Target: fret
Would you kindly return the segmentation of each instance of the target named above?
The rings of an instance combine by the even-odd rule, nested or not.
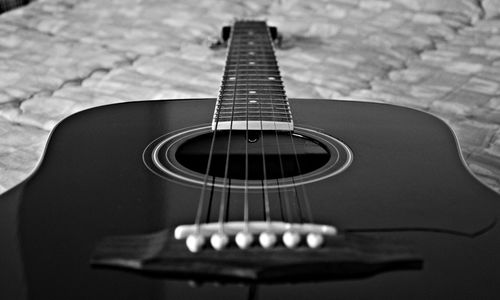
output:
[[[254,56],[256,57],[248,56],[250,57],[231,58],[233,59],[226,60],[226,67],[240,65],[256,65],[258,64],[263,65],[269,68],[273,68],[277,67],[277,62],[265,57],[260,57]],[[254,63],[252,64],[249,63]]]
[[[281,93],[277,93],[265,95],[263,93],[259,94],[244,93],[224,92],[223,92],[219,94],[219,98],[221,98],[222,102],[229,102],[226,100],[239,100],[244,101],[248,100],[271,101],[275,100],[276,101],[287,101],[286,96],[285,94]]]
[[[238,103],[234,103],[234,109],[247,109],[247,105],[248,105],[248,109],[259,109],[259,107],[262,109],[267,109],[284,110],[288,110],[288,105],[285,103],[280,104],[272,103],[246,103],[242,101],[242,102]],[[222,105],[218,106],[218,111],[223,110],[232,110],[233,108],[233,104],[229,104],[225,105]]]
[[[225,87],[226,88],[231,88],[236,86],[239,87],[254,87],[258,89],[263,89],[267,87],[274,87],[279,88],[282,92],[283,90],[283,84],[281,81],[271,80],[247,80],[238,78],[240,79],[238,80],[227,80],[223,82],[221,86]]]
[[[281,82],[266,80],[243,80],[239,78],[240,79],[236,82],[233,80],[229,80],[223,83],[223,86],[228,87],[240,86],[259,87],[280,87],[282,91],[283,86]]]
[[[225,93],[249,94],[262,95],[284,94],[282,90],[282,86],[278,86],[246,85],[242,84],[232,85],[229,86],[224,84],[223,86],[224,92]]]
[[[233,116],[221,117],[218,119],[219,123],[219,126],[223,122],[231,122],[232,119],[234,123],[235,122],[243,122],[250,121],[256,121],[258,122],[262,120],[262,121],[266,121],[270,123],[270,125],[274,122],[288,122],[292,121],[288,118],[283,117],[269,116],[256,115],[251,117],[243,116]],[[275,128],[270,128],[273,129]]]
[[[270,67],[266,64],[262,63],[258,63],[251,61],[247,62],[245,62],[233,63],[227,64],[228,69],[234,69],[235,73],[237,71],[251,70],[249,71],[280,71],[276,68],[272,67]]]
[[[231,109],[226,110],[222,110],[216,113],[217,116],[229,116],[234,114],[235,115],[250,115],[257,116],[261,114],[264,115],[281,116],[289,118],[289,115],[287,110],[281,110],[277,111],[272,109],[262,110],[258,109],[260,108],[254,108],[256,109],[251,109],[245,110],[247,109],[229,110]]]
[[[252,115],[242,114],[240,115],[233,115],[221,116],[217,116],[217,120],[219,121],[219,126],[223,122],[227,122],[232,120],[235,121],[257,121],[257,122],[261,120],[263,121],[280,122],[291,122],[292,120],[287,116],[282,116],[268,115],[258,114]]]
[[[278,95],[276,96],[284,95],[283,92],[275,91],[269,91],[269,92],[264,94],[264,93],[257,94],[256,91],[251,91],[253,90],[248,91],[244,90],[227,90],[220,94],[220,96],[243,96],[245,95],[254,96],[248,99],[260,99],[258,95],[265,96],[271,96]],[[256,92],[254,93],[251,92]]]
[[[241,95],[232,94],[228,95],[219,95],[221,99],[222,100],[220,104],[225,105],[228,103],[233,103],[231,102],[235,101],[243,103],[257,103],[255,102],[265,103],[269,102],[269,103],[273,102],[276,104],[285,103],[283,104],[288,104],[288,102],[286,98],[286,95],[281,94],[281,95],[264,96],[260,97],[251,95]]]
[[[239,75],[238,76],[238,77],[244,75],[256,75],[258,74],[262,76],[272,77],[276,76],[280,76],[280,72],[278,70],[272,71],[265,71],[256,72],[256,70],[250,71],[244,70],[246,71],[238,70],[232,70],[226,72],[226,75],[233,76]]]
[[[249,56],[247,57],[242,57],[235,59],[230,59],[226,61],[226,66],[231,66],[235,65],[248,64],[253,62],[255,64],[249,64],[252,65],[263,65],[268,67],[271,65],[276,65],[276,61],[272,59],[263,57],[257,58],[259,57],[255,57]]]
[[[264,101],[286,101],[286,95],[279,91],[270,91],[266,94],[263,93],[257,94],[256,93],[252,94],[252,90],[249,91],[245,90],[226,90],[226,91],[219,95],[219,96],[223,102],[227,102],[227,100],[234,100],[247,101],[251,100]]]
[[[275,91],[279,91],[283,94],[285,94],[283,90],[283,85],[281,84],[263,83],[265,84],[251,83],[247,83],[243,81],[232,83],[231,82],[223,83],[221,86],[221,91],[232,91],[236,89],[251,94],[256,94],[265,95],[267,91],[271,90]]]
[[[246,40],[235,40],[233,39],[231,43],[232,47],[233,46],[239,47],[238,46],[244,47],[251,46],[247,48],[249,49],[253,48],[257,48],[261,49],[261,48],[270,50],[272,48],[267,42],[254,40],[250,39]]]
[[[272,80],[261,78],[263,79],[239,78],[237,82],[233,80],[228,80],[224,81],[223,85],[228,87],[235,86],[241,86],[243,87],[248,86],[257,87],[262,86],[260,87],[273,86],[278,86],[282,88],[283,88],[283,82],[280,80]]]
[[[248,107],[245,105],[241,105],[237,106],[223,106],[219,107],[220,109],[215,113],[222,113],[234,111],[247,111],[251,112],[256,111],[274,111],[277,113],[286,113],[289,111],[288,110],[287,106],[282,105],[284,106],[277,107],[273,105],[266,105],[265,107],[261,105],[248,105]]]
[[[238,74],[238,81],[269,81],[274,82],[278,81],[281,82],[281,76],[276,76],[270,77],[266,75],[252,75],[254,74],[248,75],[244,75]],[[221,79],[225,82],[233,81],[237,78],[232,79],[230,75],[224,75]]]
[[[271,120],[282,121],[290,121],[289,115],[288,114],[278,115],[270,113],[267,114],[263,113],[259,113],[249,114],[244,113],[240,114],[232,114],[218,115],[218,120],[220,121],[224,121],[228,119],[230,120],[231,118],[240,120],[244,120],[248,117],[249,120],[253,120],[253,121],[262,119],[264,120],[268,120],[273,121]]]
[[[212,124],[213,130],[246,130],[293,130],[293,121],[288,100],[285,91],[268,29],[265,22],[245,21],[237,21],[232,28],[227,55],[225,68]]]
[[[235,94],[227,94],[225,95],[220,95],[219,97],[221,101],[221,105],[231,105],[236,102],[244,104],[248,103],[251,104],[266,103],[274,105],[277,104],[282,104],[289,105],[285,95],[276,95],[265,97],[253,97],[249,95]]]
[[[270,102],[266,103],[250,103],[243,101],[235,103],[234,104],[236,106],[235,109],[246,109],[248,104],[248,109],[259,109],[273,109],[277,111],[280,110],[288,110],[288,104],[283,102],[284,103],[279,104]],[[226,110],[232,110],[233,104],[231,104],[233,103],[229,104],[217,106],[218,110],[216,111],[219,111],[223,109]]]
[[[250,120],[259,120],[259,119],[264,117],[280,119],[285,119],[290,120],[290,117],[288,113],[273,113],[272,111],[268,111],[266,112],[254,110],[255,111],[245,111],[231,112],[219,113],[215,116],[221,120],[224,118],[232,118],[230,117],[238,118],[242,117],[246,118],[247,117],[247,115]]]
[[[264,116],[256,116],[252,119],[249,118],[249,121],[261,121],[259,120],[270,122],[290,122],[290,119],[286,118],[279,118],[271,116],[268,117]],[[241,121],[246,122],[247,118],[245,116],[237,117],[233,117],[229,116],[229,117],[219,119],[219,125],[223,122],[230,122],[232,119],[234,123],[236,121]],[[274,128],[273,127],[269,128],[269,129],[273,130]]]
[[[227,91],[219,93],[219,97],[224,99],[220,99],[222,100],[231,100],[235,99],[242,100],[259,100],[263,101],[268,100],[282,100],[286,101],[286,96],[284,93],[280,92],[265,94],[262,92],[259,94],[255,93],[251,93],[255,91],[249,90],[247,91],[238,93],[234,91]]]
[[[273,79],[269,79],[266,77],[261,78],[257,78],[252,76],[242,77],[239,76],[237,81],[230,79],[229,80],[230,76],[229,75],[227,80],[223,80],[223,85],[228,87],[235,86],[239,86],[246,87],[244,86],[260,87],[258,86],[265,87],[270,85],[275,86],[279,86],[283,89],[283,83],[281,80]]]
[[[291,120],[288,114],[275,114],[271,113],[249,112],[251,113],[245,112],[240,112],[242,113],[219,114],[215,115],[219,121],[224,121],[231,118],[236,119],[244,119],[248,118],[250,120],[257,121],[261,119],[271,120],[275,119],[277,121],[291,121]]]
[[[273,65],[277,65],[277,62],[271,58],[265,56],[243,55],[238,58],[233,58],[226,61],[226,66],[229,65],[237,65],[248,64],[251,62],[255,63],[255,65],[264,65],[268,66]]]
[[[256,65],[243,64],[239,63],[241,64],[231,64],[227,66],[227,71],[230,72],[242,72],[246,71],[261,72],[279,72],[278,68],[276,67],[271,67],[266,65],[254,66]]]
[[[245,75],[246,73],[253,74],[269,75],[270,74],[274,76],[280,76],[280,74],[279,69],[275,68],[267,67],[267,69],[265,70],[260,69],[258,73],[254,70],[246,71],[248,70],[243,70],[243,68],[232,67],[227,69],[224,73],[224,75],[234,75],[238,72],[238,75]]]
[[[270,56],[274,54],[272,51],[272,48],[265,47],[253,45],[236,44],[234,47],[238,48],[229,53],[230,55],[235,56],[244,51],[247,54],[253,56],[266,55]]]
[[[242,56],[255,57],[274,57],[274,53],[272,51],[268,50],[264,51],[263,49],[250,49],[246,47],[245,46],[245,50],[240,49],[236,49],[228,53],[234,57],[230,58],[233,59],[239,56],[242,57]]]
[[[273,109],[276,111],[286,111],[288,110],[288,106],[287,104],[283,104],[277,105],[274,103],[270,103],[264,104],[260,103],[260,106],[258,103],[252,104],[253,103],[248,103],[248,108],[249,110],[260,109]],[[233,108],[232,104],[227,104],[229,105],[224,105],[218,106],[218,109],[216,113],[222,110],[232,110]],[[240,102],[242,103],[235,103],[235,108],[233,109],[247,109],[247,103]]]
[[[262,67],[262,65],[259,69],[253,68],[252,69],[251,65],[239,64],[240,65],[235,64],[235,65],[228,66],[225,71],[225,74],[232,73],[245,74],[246,71],[256,73],[256,71],[261,72],[272,73],[276,75],[279,75],[279,68],[277,67],[268,66]]]
[[[246,103],[243,101],[239,103],[234,103],[235,108],[234,109],[246,109],[247,105],[249,109],[254,109],[260,107],[263,109],[273,108],[276,110],[285,110],[285,112],[288,108],[288,105],[284,103],[283,104],[269,103],[262,103],[258,104]],[[223,105],[219,106],[219,110],[228,110],[233,109],[233,105],[233,104],[227,104],[228,105]]]
[[[230,50],[229,49],[229,54],[234,55],[236,51],[237,52],[249,52],[258,51],[258,53],[265,53],[269,55],[273,55],[274,57],[274,51],[272,45],[262,45],[257,43],[243,42],[232,42],[231,46],[232,46]]]
[[[249,101],[245,100],[247,99],[244,99],[240,100],[233,100],[235,101],[229,100],[225,102],[227,103],[223,103],[217,106],[224,110],[226,107],[239,106],[246,107],[247,105],[250,107],[261,106],[264,108],[270,107],[274,107],[277,109],[285,108],[285,110],[288,106],[288,103],[285,101],[280,100],[280,101],[267,100],[265,101],[254,101],[256,102]]]
[[[259,59],[274,60],[274,62],[276,62],[274,57],[271,52],[267,53],[268,52],[262,52],[262,49],[251,50],[247,49],[246,51],[242,52],[231,53],[229,54],[233,56],[228,60],[249,59]]]
[[[246,93],[253,90],[258,92],[256,93],[258,94],[262,94],[262,91],[283,91],[283,85],[273,84],[263,84],[249,83],[237,82],[239,83],[231,84],[223,84],[222,86],[225,92],[226,91],[240,90]]]

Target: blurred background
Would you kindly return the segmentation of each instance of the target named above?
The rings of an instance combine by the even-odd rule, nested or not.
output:
[[[0,0],[0,13],[2,13],[25,5],[29,3],[31,1],[29,0]]]
[[[60,0],[14,1],[0,0],[0,38],[0,193],[25,179],[35,167],[40,158],[50,132],[59,121],[71,114],[90,107],[118,102],[153,99],[217,97],[225,56],[224,49],[214,50],[209,47],[218,37],[221,27],[237,19],[261,19],[277,27],[284,39],[277,53],[288,96],[294,98],[352,99],[363,101],[379,101],[406,106],[429,112],[445,120],[456,132],[466,162],[481,181],[500,192],[500,0],[388,0],[282,1],[150,0]]]

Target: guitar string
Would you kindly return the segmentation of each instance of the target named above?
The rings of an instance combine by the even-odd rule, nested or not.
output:
[[[301,184],[302,196],[305,203],[306,208],[306,212],[307,218],[309,222],[313,223],[313,220],[309,200],[304,184]],[[295,176],[291,176],[292,184],[294,188],[294,192],[297,205],[297,210],[299,214],[299,218],[303,224],[304,222],[304,218],[302,212],[302,208],[300,204],[300,198],[298,194],[297,187],[295,180]],[[293,136],[293,131],[289,129],[288,133],[292,147],[294,157],[297,169],[298,174],[302,174],[295,143]],[[274,45],[275,44],[271,43],[272,51],[273,55],[275,52]],[[291,210],[289,206],[289,202],[287,200],[287,209]],[[268,29],[268,36],[271,41],[271,35]],[[288,116],[288,119],[291,123],[291,116]],[[282,162],[280,157],[280,167],[282,167]],[[289,215],[291,219],[291,211],[289,211]],[[277,144],[279,148],[279,143],[277,143]],[[277,71],[279,74],[279,69]]]
[[[305,185],[306,184],[300,184],[301,192],[302,190],[302,195],[303,201],[305,204],[307,222],[311,223],[315,223],[313,218],[309,199]],[[298,174],[301,174],[302,172],[300,165],[300,163],[296,149],[295,142],[293,138],[293,133],[291,132],[290,131],[289,135],[295,159],[295,162],[297,169]],[[294,187],[294,191],[296,196],[296,198],[299,204],[299,211],[301,211],[298,192],[297,189],[297,185],[295,181],[295,177],[293,176],[290,178],[292,179],[292,183]],[[302,215],[301,213],[300,218],[302,223],[305,223]],[[299,182],[300,183],[300,178],[298,178]]]
[[[264,140],[262,110],[262,105],[261,103],[263,99],[257,94],[259,109],[260,133],[261,137],[260,142],[261,146],[262,162],[262,172],[263,178],[261,181],[263,199],[264,213],[264,218],[270,227],[271,218],[270,213],[270,208],[269,195],[267,183],[267,167],[265,151]],[[248,108],[248,94],[249,96],[248,86],[246,86],[246,100],[247,98],[246,104]],[[253,70],[249,72],[247,70],[247,74],[253,72],[257,74],[259,70]],[[247,136],[248,134],[248,122],[247,120]],[[248,110],[247,108],[247,119],[248,120]],[[244,201],[248,201],[247,197]],[[247,193],[244,194],[248,197]],[[248,142],[248,138],[246,142]]]
[[[248,82],[245,82],[245,93],[246,113],[245,150],[245,179],[244,202],[244,231],[248,232],[249,223],[248,192],[248,174],[249,170],[248,153],[249,131],[248,120],[249,122],[249,97]],[[263,132],[262,117],[262,109],[260,95],[258,96],[259,102],[259,110],[261,129],[261,149],[262,153],[263,175],[264,180],[261,181],[263,190],[264,206],[264,217],[269,225],[271,220],[270,216],[270,212],[269,197],[267,187],[266,162],[265,153]],[[234,92],[236,95],[237,84],[235,84],[234,88]],[[237,65],[237,70],[240,65],[240,61],[238,58]],[[255,30],[255,28],[250,27],[249,31]],[[234,100],[233,98],[233,113],[234,111]],[[234,114],[231,116],[234,117]]]
[[[205,172],[201,191],[198,203],[197,211],[195,219],[195,230],[198,235],[200,233],[200,229],[201,217],[204,205],[207,186],[209,176],[212,165],[212,161],[215,144],[218,128],[223,99],[222,92],[223,94],[223,87],[226,80],[225,76],[223,76],[221,87],[219,94],[219,98],[217,102],[217,106],[215,110],[215,124],[211,140],[208,160],[207,161],[207,166]],[[212,182],[210,196],[207,211],[206,222],[209,222],[211,208],[213,199],[215,183],[215,176],[212,176]],[[228,50],[226,54],[226,67],[229,60],[232,41],[232,35],[231,35],[228,42]],[[228,71],[225,69],[224,74]]]
[[[264,143],[264,139],[262,119],[262,107],[260,95],[257,96],[259,107],[260,124],[261,142],[262,162],[263,174],[263,180],[261,180],[262,191],[264,203],[264,218],[269,225],[271,221],[270,210],[269,195],[267,185],[267,168],[265,150]],[[245,183],[244,206],[244,218],[245,230],[248,231],[248,164],[248,141],[249,133],[248,122],[249,114],[248,103],[249,97],[248,82],[245,86],[246,110],[246,131],[245,135],[246,139],[245,144]],[[247,71],[247,74],[253,72],[258,73],[258,70]],[[250,27],[251,29],[255,30],[255,28]],[[235,85],[235,92],[237,87]]]
[[[262,98],[260,98],[259,106],[259,110],[261,125],[261,134],[262,146],[264,173],[264,179],[266,184],[263,184],[263,188],[264,206],[265,207],[264,216],[266,220],[270,221],[270,214],[269,195],[267,187],[267,174],[266,176],[267,169],[265,161],[265,154],[263,137],[262,112]],[[302,214],[302,210],[294,177],[292,177],[292,181],[294,184],[294,192],[299,215],[301,222],[305,222]],[[298,161],[298,157],[291,130],[290,135],[293,148],[294,157],[300,174],[300,165]],[[280,170],[283,178],[284,177],[284,173],[281,150],[278,148],[278,154],[280,162]],[[274,101],[273,97],[271,97],[271,103],[272,113],[275,121]],[[281,193],[279,185],[279,180],[277,183],[278,189],[281,204],[281,197]],[[290,210],[288,205],[287,213],[290,219],[291,215]],[[305,193],[305,189],[303,189],[303,194],[307,200],[307,194]],[[262,51],[262,45],[260,49],[264,55],[266,51]],[[283,215],[283,211],[281,210],[282,219],[284,219]],[[277,144],[279,148],[279,139],[277,139]],[[274,54],[274,47],[271,53]],[[268,31],[269,38],[268,36],[270,42],[270,35]],[[267,93],[267,95],[272,95],[271,93]],[[286,203],[288,204],[289,200],[287,199]],[[259,69],[254,72],[258,73]],[[275,71],[279,73],[279,69]],[[290,120],[290,116],[286,117]],[[309,217],[312,214],[308,213]],[[277,136],[277,129],[275,133]],[[286,191],[285,192],[285,196],[287,196]],[[276,123],[274,123],[276,129]],[[282,208],[282,206],[280,203],[280,207]]]
[[[200,227],[201,217],[204,205],[207,185],[212,163],[213,153],[217,132],[219,121],[219,116],[217,112],[216,114],[215,123],[215,127],[213,131],[210,147],[209,155],[206,170],[204,176],[202,188],[200,194],[195,221],[196,233],[200,233]],[[208,210],[207,223],[209,218],[212,199],[213,197],[213,190],[214,184],[212,184],[212,187],[209,200],[208,206]],[[220,112],[220,105],[216,110]],[[213,178],[215,181],[215,176]]]
[[[271,225],[270,205],[268,187],[267,182],[267,167],[265,149],[265,144],[263,124],[262,111],[262,105],[261,103],[263,99],[261,98],[260,94],[257,94],[258,104],[259,110],[260,132],[261,155],[262,157],[262,173],[263,177],[261,181],[262,190],[263,194],[264,213],[264,217],[268,227],[269,229]],[[257,70],[254,71],[257,72]]]
[[[205,223],[209,223],[210,221],[211,212],[212,208],[212,200],[214,196],[215,189],[214,189],[216,178],[215,176],[211,176],[212,178],[212,186],[210,190],[210,196],[209,200],[207,207],[207,213],[205,219],[206,219]]]
[[[248,81],[245,81],[246,99],[246,119],[245,144],[245,168],[244,191],[244,232],[248,234],[249,228],[249,217],[248,188],[249,166],[248,144],[249,142],[249,101],[248,92],[249,94],[248,85]]]
[[[218,230],[221,235],[224,231],[224,212],[226,208],[226,205],[229,205],[230,190],[231,186],[227,186],[229,170],[230,159],[231,143],[233,131],[234,112],[236,97],[236,92],[239,79],[238,76],[238,71],[240,63],[240,53],[238,52],[236,56],[237,60],[235,71],[234,82],[235,87],[233,90],[232,108],[231,110],[232,112],[230,120],[230,125],[227,145],[226,152],[226,157],[225,161],[224,170],[223,185],[220,200],[219,213],[218,226]],[[237,30],[236,25],[232,30]],[[234,40],[234,35],[231,39]]]
[[[279,178],[276,178],[277,187],[280,206],[280,212],[282,221],[285,221],[285,215],[283,211],[283,206],[285,206],[286,212],[287,218],[286,216],[287,221],[291,221],[291,212],[288,204],[289,200],[286,190],[283,190],[283,194],[280,185]],[[283,164],[283,159],[279,139],[274,106],[274,97],[270,95],[273,123],[274,127],[274,131],[277,149],[280,169],[280,174],[283,179],[285,175]],[[272,45],[271,35],[266,24],[267,41]],[[267,92],[269,93],[269,86],[264,85]],[[263,57],[265,54],[261,46],[261,50]],[[274,63],[277,64],[275,56],[274,58]],[[284,199],[285,205],[283,205],[283,197]],[[274,48],[273,53],[274,55]],[[279,72],[279,70],[276,71]]]
[[[260,115],[260,128],[261,142],[261,146],[263,174],[263,179],[261,180],[262,190],[263,188],[264,205],[264,209],[265,221],[267,222],[267,226],[270,227],[271,225],[270,209],[269,196],[268,188],[267,183],[267,172],[266,159],[264,143],[264,139],[262,115]],[[259,111],[261,114],[262,108],[262,107],[259,100]],[[257,98],[260,100],[260,97]]]
[[[203,183],[203,187],[200,196],[196,219],[196,229],[199,233],[199,228],[209,175],[212,167],[212,161],[217,129],[219,125],[219,121],[222,104],[222,98],[216,111],[215,127],[211,143],[209,157]],[[267,184],[267,168],[266,164],[262,118],[262,108],[261,101],[259,101],[259,109],[262,153],[263,173],[264,180],[261,181],[263,191],[265,211],[264,209],[264,215],[267,222],[271,222],[270,213],[269,194]],[[246,176],[245,184],[246,188],[245,193],[245,204],[244,213],[247,226],[248,226],[248,213],[249,215],[248,201],[248,145],[246,145],[246,157],[245,168]],[[301,168],[293,137],[293,132],[290,130],[289,135],[294,154],[297,171],[301,174]],[[312,216],[308,199],[305,187],[302,185],[302,193],[306,207],[306,212],[311,223],[312,221]],[[298,193],[295,182],[295,177],[291,177],[293,184],[295,194],[298,202]],[[246,120],[246,141],[248,141],[248,113],[247,113]],[[234,114],[236,85],[233,94],[233,100],[232,111]],[[210,202],[212,202],[214,185],[212,183],[212,192],[210,198]],[[248,112],[248,93],[246,93],[246,100],[247,112]],[[231,50],[232,37],[229,41],[229,49]],[[220,212],[218,221],[224,214]],[[239,56],[240,52],[238,50],[238,64],[240,58]],[[227,173],[226,170],[224,178],[227,179]],[[210,211],[208,211],[207,222],[209,217]],[[248,91],[248,82],[246,86],[246,91]],[[232,121],[231,123],[230,132],[232,131]],[[238,73],[238,66],[236,69],[236,73]],[[273,113],[274,115],[274,108],[272,104]],[[221,208],[226,206],[221,204]],[[228,50],[228,58],[230,52]],[[258,100],[262,100],[260,96]],[[211,207],[211,203],[209,203],[209,207]],[[215,183],[215,176],[213,180]],[[231,121],[234,119],[232,116]],[[271,103],[273,100],[271,97]],[[223,199],[226,197],[220,197]],[[298,204],[300,208],[300,202]]]
[[[249,162],[248,145],[250,136],[249,135],[249,96],[248,80],[245,80],[245,93],[246,115],[246,120],[245,143],[245,167],[244,200],[244,232],[248,234],[249,230],[249,201],[248,188],[249,166]]]

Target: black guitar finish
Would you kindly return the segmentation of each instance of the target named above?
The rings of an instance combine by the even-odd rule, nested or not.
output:
[[[143,151],[149,143],[163,134],[206,123],[215,103],[214,99],[137,102],[113,105],[92,109],[74,115],[61,122],[52,134],[43,158],[34,174],[15,188],[0,196],[0,299],[241,299],[255,297],[261,299],[309,299],[320,298],[343,299],[497,299],[500,292],[500,232],[495,220],[500,214],[500,197],[477,181],[464,166],[453,134],[443,122],[427,114],[410,109],[383,104],[320,100],[291,100],[296,125],[315,129],[333,136],[349,145],[354,154],[353,163],[344,173],[307,185],[312,211],[316,221],[339,226],[345,234],[362,233],[372,237],[386,237],[407,243],[424,259],[423,269],[383,273],[369,278],[335,281],[246,285],[233,284],[192,286],[184,279],[151,278],[128,272],[91,268],[89,261],[97,242],[106,236],[150,233],[193,221],[200,187],[163,179],[147,169],[142,160]]]

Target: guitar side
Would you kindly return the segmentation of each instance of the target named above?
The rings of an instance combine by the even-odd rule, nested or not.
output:
[[[164,134],[207,123],[206,117],[213,111],[214,99],[151,101],[111,105],[85,111],[72,116],[58,125],[51,137],[42,161],[33,175],[15,188],[0,197],[2,229],[2,255],[8,267],[0,270],[1,283],[10,288],[0,291],[1,298],[103,298],[138,297],[152,299],[163,297],[238,298],[246,288],[232,285],[219,288],[208,285],[192,288],[182,281],[152,279],[125,272],[92,269],[88,262],[96,241],[105,236],[145,233],[173,227],[179,224],[193,222],[200,187],[167,181],[150,172],[141,161],[144,148],[153,140]],[[339,138],[352,148],[354,162],[343,174],[311,184],[308,189],[314,216],[324,223],[333,223],[349,231],[407,241],[424,257],[423,270],[386,273],[367,279],[286,285],[280,284],[259,286],[259,298],[287,297],[334,297],[339,299],[414,298],[493,299],[500,291],[495,281],[500,277],[499,239],[500,233],[495,221],[500,211],[499,196],[477,181],[465,167],[452,132],[442,121],[424,113],[405,108],[382,104],[338,101],[291,99],[296,124],[303,124]],[[419,199],[441,211],[425,210],[419,205],[412,205]]]

